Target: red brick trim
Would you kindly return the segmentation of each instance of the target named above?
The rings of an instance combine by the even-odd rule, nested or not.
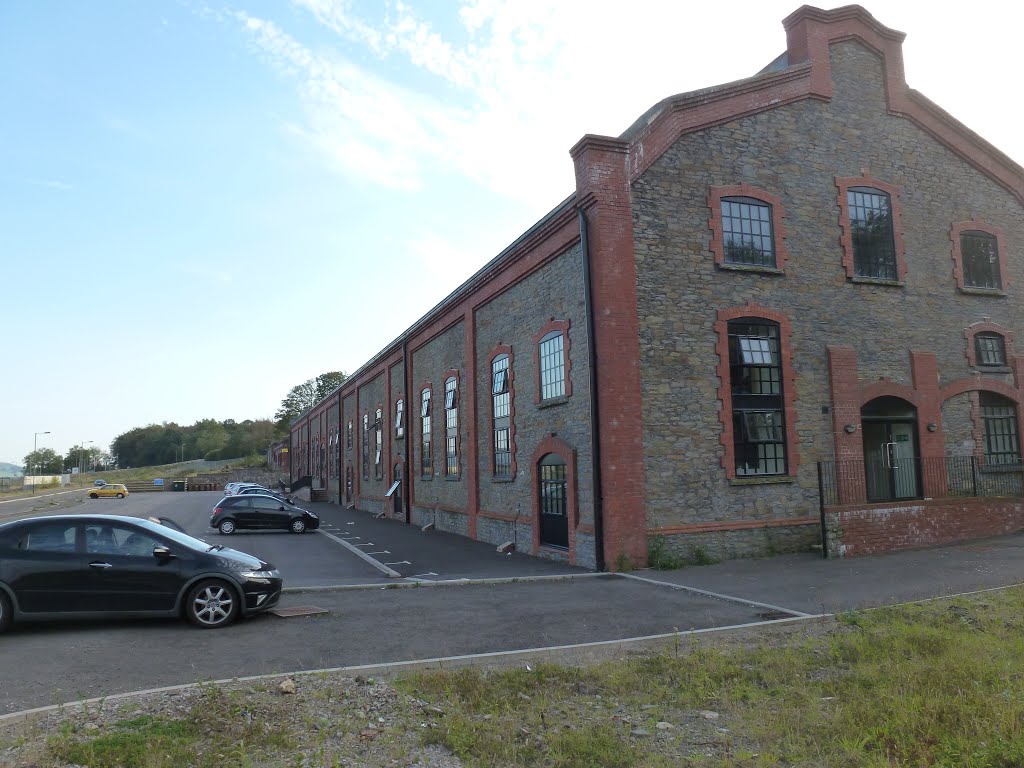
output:
[[[877,189],[887,194],[890,200],[897,274],[897,281],[905,280],[907,269],[905,261],[905,250],[903,238],[902,211],[899,188],[865,174],[859,177],[835,177],[835,182],[838,189],[837,198],[840,212],[839,221],[842,232],[840,243],[843,250],[842,262],[849,279],[855,278],[854,254],[851,223],[848,204],[848,192],[850,187],[867,187]]]
[[[418,422],[417,432],[419,436],[418,445],[418,475],[422,478],[433,477],[435,473],[435,466],[433,458],[435,441],[432,436],[435,430],[436,410],[432,389],[431,381],[424,381],[417,389],[417,404],[416,411]],[[421,408],[422,410],[422,395],[424,390],[428,390],[430,394],[430,465],[430,476],[423,475],[423,449]]]
[[[940,399],[943,404],[953,397],[965,392],[978,391],[987,391],[1001,395],[1009,399],[1019,406],[1024,405],[1024,394],[1018,389],[1002,381],[979,376],[973,376],[956,380],[947,385],[940,390]]]
[[[704,533],[709,532],[785,527],[820,524],[820,517],[816,516],[812,518],[804,517],[787,518],[781,519],[707,523],[656,527],[647,529],[648,535],[666,535]]]
[[[514,362],[514,354],[511,346],[506,344],[499,344],[492,349],[487,359],[488,383],[488,396],[490,400],[490,421],[489,438],[490,448],[489,452],[490,472],[494,477],[495,457],[495,450],[493,430],[494,418],[493,413],[494,408],[493,393],[493,362],[500,356],[505,354],[508,358],[508,376],[507,385],[509,396],[509,440],[511,456],[510,477],[515,479],[517,471],[516,421],[515,417]],[[499,477],[506,479],[504,475]]]
[[[977,368],[975,336],[980,333],[994,333],[1003,337],[1006,366],[1010,366],[1014,357],[1013,348],[1014,333],[1003,326],[987,321],[970,324],[964,331],[966,346],[965,352],[968,364],[972,368]]]
[[[542,338],[549,333],[555,331],[561,331],[563,336],[563,352],[565,376],[565,392],[564,397],[568,398],[572,395],[571,372],[571,357],[570,353],[571,345],[569,333],[571,320],[556,320],[552,318],[533,338],[533,351],[535,367],[535,404],[543,402],[541,396],[541,378],[539,344]]]
[[[449,475],[447,469],[447,411],[442,400],[442,408],[444,412],[444,424],[442,430],[445,437],[443,454],[445,458],[444,471],[443,475],[444,479],[454,481],[461,480],[462,476],[461,450],[462,444],[460,433],[462,426],[462,420],[460,416],[460,409],[462,401],[462,392],[460,372],[456,369],[450,369],[444,374],[443,381],[445,386],[450,379],[455,378],[455,414],[456,418],[455,435],[455,455],[457,471],[455,475]]]
[[[783,222],[784,216],[781,198],[766,191],[746,183],[737,185],[713,186],[709,189],[708,203],[711,213],[709,224],[712,234],[710,249],[714,255],[716,265],[732,266],[725,260],[721,208],[722,197],[749,197],[771,205],[773,236],[773,246],[775,254],[775,269],[783,270],[788,257],[788,251],[785,244],[786,230]]]
[[[540,538],[540,474],[538,466],[542,458],[549,454],[557,454],[565,461],[567,480],[567,503],[569,558],[570,565],[576,563],[576,534],[579,523],[579,512],[577,494],[577,461],[576,450],[563,440],[553,433],[539,442],[531,457],[531,467],[533,552],[535,556],[541,547]]]
[[[988,290],[997,295],[1005,292],[1009,284],[1008,275],[1008,263],[1003,236],[1003,232],[1001,228],[988,225],[976,218],[968,221],[953,223],[950,230],[951,250],[951,256],[953,263],[953,274],[958,289],[981,292]],[[1000,285],[998,289],[988,289],[965,285],[965,280],[961,247],[961,235],[973,231],[979,231],[991,235],[995,238],[998,255],[1000,275]]]
[[[795,404],[795,375],[791,345],[791,325],[787,315],[755,304],[749,304],[742,307],[718,311],[714,327],[717,336],[716,349],[719,360],[717,371],[719,382],[720,420],[723,427],[720,439],[723,449],[721,463],[728,479],[735,479],[735,455],[728,341],[728,321],[749,317],[773,321],[779,325],[780,354],[783,382],[784,414],[786,425],[787,476],[796,477],[800,462],[796,429],[797,415]]]
[[[917,409],[921,408],[921,396],[913,387],[897,383],[888,378],[883,379],[863,386],[859,388],[859,399],[858,406],[862,409],[864,405],[875,399],[886,396],[900,398],[910,403]]]

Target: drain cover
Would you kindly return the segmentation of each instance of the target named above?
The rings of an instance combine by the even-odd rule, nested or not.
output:
[[[281,617],[289,617],[304,616],[328,613],[330,611],[314,606],[292,606],[294,607],[275,608],[270,610],[269,613]]]

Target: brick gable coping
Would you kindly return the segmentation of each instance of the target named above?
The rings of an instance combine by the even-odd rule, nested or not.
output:
[[[782,21],[787,33],[787,56],[790,66],[778,72],[768,72],[738,81],[666,98],[650,109],[617,139],[628,147],[630,181],[636,181],[680,136],[809,98],[827,101],[832,99],[832,78],[829,46],[836,41],[855,40],[877,53],[883,61],[888,113],[908,119],[969,164],[1010,192],[1024,206],[1024,168],[921,94],[909,88],[905,81],[902,47],[906,34],[886,27],[861,6],[853,5],[826,11],[805,5]],[[589,140],[617,141],[609,137],[588,136]]]

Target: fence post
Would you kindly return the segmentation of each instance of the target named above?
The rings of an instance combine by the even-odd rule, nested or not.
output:
[[[828,559],[827,529],[825,515],[824,487],[823,480],[823,462],[817,461],[817,469],[819,492],[819,507],[823,558]]]
[[[975,497],[979,497],[978,476],[978,457],[971,455],[972,477],[972,481]]]

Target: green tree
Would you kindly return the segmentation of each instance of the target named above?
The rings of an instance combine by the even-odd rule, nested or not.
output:
[[[25,474],[30,475],[59,474],[63,471],[63,457],[58,454],[50,448],[41,448],[27,454],[24,458]]]
[[[298,416],[324,398],[343,384],[348,376],[344,371],[331,371],[317,376],[291,388],[275,414],[275,419],[280,429],[286,430],[291,422]]]

